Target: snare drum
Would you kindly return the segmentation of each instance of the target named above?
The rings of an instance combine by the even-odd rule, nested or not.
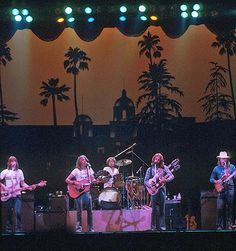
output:
[[[106,187],[108,188],[103,189],[101,193],[99,194],[98,198],[99,206],[103,209],[116,209],[120,208],[121,195],[120,194],[115,188],[111,187]]]

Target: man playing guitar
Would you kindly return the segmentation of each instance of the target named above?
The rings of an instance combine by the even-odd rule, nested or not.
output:
[[[218,161],[211,174],[210,179],[210,183],[214,183],[216,191],[217,191],[217,211],[216,228],[219,230],[226,228],[228,229],[232,229],[233,221],[233,211],[234,189],[234,180],[236,180],[236,169],[234,165],[230,164],[229,160],[231,156],[228,156],[227,152],[223,151],[217,156]],[[227,205],[227,209],[226,216],[224,210]]]
[[[21,208],[22,204],[21,199],[21,192],[22,188],[24,188],[30,190],[36,189],[35,188],[32,184],[32,186],[27,185],[24,180],[24,176],[23,172],[20,168],[19,170],[19,165],[17,160],[15,156],[10,156],[7,163],[7,168],[3,170],[0,174],[0,179],[2,183],[1,184],[1,194],[5,192],[10,194],[9,199],[8,199],[4,202],[2,202],[4,207],[6,207],[7,211],[7,219],[6,232],[12,232],[13,230],[13,223],[12,216],[13,218],[13,213],[15,210],[16,220],[16,225],[15,232],[21,232],[22,230],[21,215]]]
[[[93,168],[92,169],[88,159],[85,155],[80,155],[77,159],[75,168],[72,171],[66,179],[65,181],[68,185],[68,191],[70,195],[74,198],[77,212],[76,232],[82,232],[82,225],[81,218],[82,214],[83,206],[86,208],[87,212],[87,217],[88,231],[90,232],[94,232],[93,228],[92,207],[92,198],[90,192],[90,184],[95,181]]]
[[[160,230],[166,230],[165,221],[165,207],[166,189],[165,184],[170,181],[174,179],[174,175],[172,173],[166,165],[164,165],[164,159],[162,154],[161,153],[157,153],[152,157],[152,161],[151,165],[152,166],[147,169],[144,181],[145,186],[150,189],[154,188],[150,182],[152,182],[152,178],[155,177],[160,181],[161,186],[157,193],[153,193],[151,196],[152,213],[151,216],[151,230],[155,230],[159,227]]]

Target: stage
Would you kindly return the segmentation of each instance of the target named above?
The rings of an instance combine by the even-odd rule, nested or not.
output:
[[[184,231],[165,231],[161,232],[157,231],[146,231],[112,232],[77,233],[69,233],[66,231],[60,231],[40,232],[17,234],[8,235],[4,234],[1,235],[1,251],[20,250],[49,250],[60,251],[71,250],[69,251],[78,250],[156,250],[212,250],[216,251],[227,250],[235,250],[236,240],[236,231],[228,231],[224,230],[218,231]]]

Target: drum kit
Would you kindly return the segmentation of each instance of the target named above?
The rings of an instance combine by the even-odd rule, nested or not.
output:
[[[112,177],[108,172],[104,170],[99,170],[95,175],[96,179],[100,185],[93,185],[91,188],[91,194],[93,199],[93,203],[94,209],[115,209],[126,208],[130,209],[141,208],[144,203],[145,205],[145,200],[146,196],[145,187],[143,184],[143,178],[138,177],[131,175],[133,176],[124,177],[124,173],[122,174],[120,173],[113,176],[113,182],[112,187],[109,187],[102,189],[104,183],[108,182]],[[116,161],[117,168],[128,166],[133,162],[129,159],[123,159]]]

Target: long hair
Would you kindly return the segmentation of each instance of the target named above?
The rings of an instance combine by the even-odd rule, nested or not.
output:
[[[116,159],[113,157],[108,157],[106,161],[106,165],[109,166],[109,164],[110,160],[114,160],[112,161],[116,162]]]
[[[80,155],[77,159],[76,164],[76,168],[81,169],[81,159],[84,158],[85,158],[87,162],[89,162],[88,158],[84,155]]]
[[[164,158],[162,154],[160,153],[158,153],[154,154],[154,156],[152,158],[151,166],[152,165],[156,164],[154,162],[154,158],[155,160],[156,156],[159,156],[161,159],[161,161],[159,165],[161,166],[159,167],[164,167]]]
[[[11,168],[11,163],[14,161],[16,161],[16,170],[19,169],[19,164],[16,157],[14,156],[10,156],[7,163],[7,169],[10,170]]]
[[[226,166],[228,167],[230,164],[230,159],[228,157],[226,160]],[[217,158],[217,165],[220,166],[221,166],[220,159],[221,158]]]

